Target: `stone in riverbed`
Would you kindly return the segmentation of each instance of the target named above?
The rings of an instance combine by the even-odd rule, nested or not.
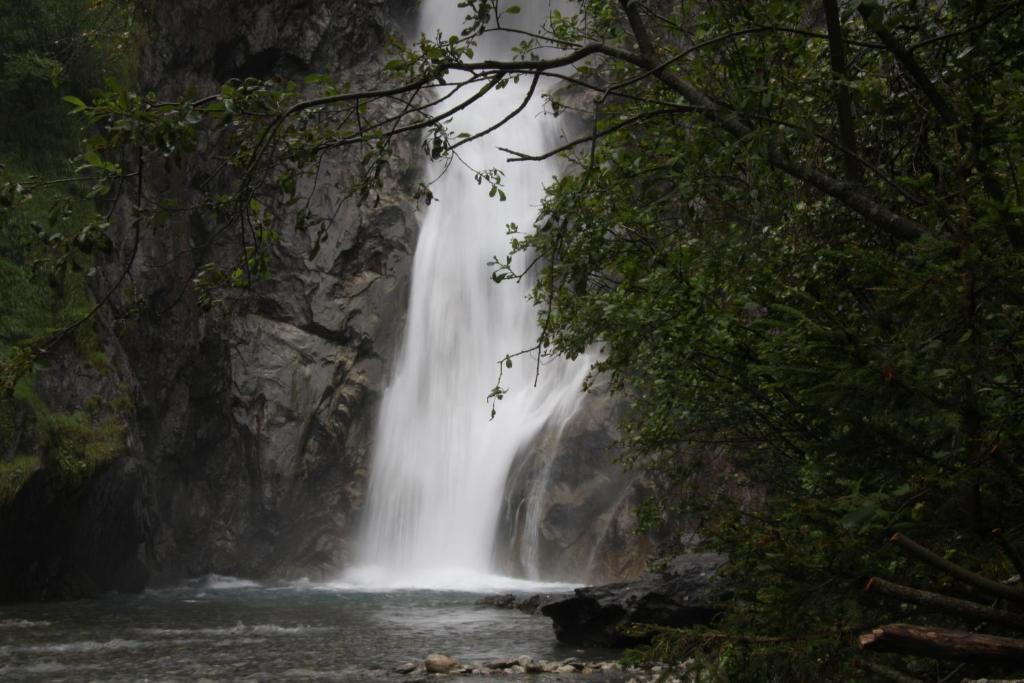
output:
[[[482,667],[488,669],[501,670],[506,669],[516,664],[516,660],[508,659],[504,659],[500,660],[492,660],[483,662]]]
[[[484,606],[494,607],[504,609],[510,609],[516,606],[517,595],[509,593],[485,596],[479,599],[476,604]]]
[[[517,665],[523,669],[527,673],[531,674],[544,673],[544,667],[542,663],[538,662],[527,655],[524,655],[517,658]]]
[[[394,672],[405,675],[409,674],[416,670],[417,664],[409,662],[395,667]]]
[[[502,593],[484,596],[477,601],[476,605],[505,609],[516,609],[527,614],[536,614],[540,612],[541,608],[547,604],[571,597],[572,593],[567,592],[559,593],[529,594]]]
[[[424,662],[425,670],[429,673],[449,673],[460,666],[458,662],[453,658],[443,653],[434,653],[427,656]]]

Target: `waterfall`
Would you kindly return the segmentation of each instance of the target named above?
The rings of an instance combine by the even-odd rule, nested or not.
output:
[[[492,420],[486,396],[497,381],[500,358],[535,345],[538,334],[535,309],[527,298],[529,283],[492,283],[488,261],[509,252],[508,222],[529,230],[535,221],[543,192],[542,182],[558,174],[557,161],[506,164],[496,144],[531,152],[549,148],[555,140],[552,118],[542,115],[539,96],[528,108],[498,131],[457,149],[460,156],[472,169],[503,168],[507,201],[500,201],[474,180],[474,173],[457,160],[431,188],[439,199],[424,209],[413,266],[412,289],[403,346],[383,400],[376,433],[358,575],[363,582],[383,586],[430,587],[492,574],[493,543],[506,481],[513,459],[547,425],[557,429],[577,408],[586,362],[551,361],[543,364],[535,387],[536,356],[517,356],[500,383],[509,389]],[[484,130],[514,110],[527,94],[527,78],[491,93],[457,117],[452,128],[471,133]],[[420,12],[420,30],[429,35],[440,28],[445,35],[458,34],[466,11],[453,0],[424,0]],[[539,26],[549,8],[547,2],[524,2],[519,24]],[[491,42],[478,48],[476,58],[508,56],[508,47]],[[425,180],[438,176],[438,164],[427,165]]]

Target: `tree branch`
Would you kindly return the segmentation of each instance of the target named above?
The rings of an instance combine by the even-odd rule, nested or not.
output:
[[[938,113],[944,124],[952,128],[957,139],[961,140],[963,123],[952,106],[914,56],[885,26],[882,10],[862,2],[858,9],[865,22],[897,60],[906,68],[912,79]],[[998,202],[1004,201],[1005,195],[1003,189],[978,151],[977,145],[971,144],[970,160],[980,174],[985,191]],[[1024,247],[1024,236],[1020,235],[1018,230],[1009,229],[1009,238],[1016,248]]]
[[[539,155],[529,155],[504,147],[499,147],[498,150],[514,155],[506,160],[510,162],[533,161],[542,161],[583,143],[595,141],[612,133],[634,124],[640,121],[660,116],[673,114],[683,111],[695,111],[693,107],[673,107],[673,108],[658,110],[650,112],[644,112],[600,131],[593,132],[588,135],[580,137],[568,142],[557,148],[552,149]]]
[[[877,593],[903,601],[970,619],[998,623],[1017,628],[1024,628],[1024,615],[990,607],[966,600],[959,599],[890,582],[877,577],[872,577],[865,586],[864,591],[870,593]]]
[[[827,23],[830,64],[837,83],[836,90],[836,97],[840,135],[840,139],[845,149],[843,154],[846,177],[849,182],[859,183],[863,180],[856,153],[858,146],[852,111],[852,102],[849,88],[845,82],[847,75],[847,67],[841,19],[837,0],[823,0]]]
[[[987,594],[1020,603],[1024,603],[1024,590],[992,580],[970,571],[943,558],[901,534],[897,533],[892,535],[890,541],[898,546],[909,555],[930,565],[970,585]]]
[[[628,20],[631,30],[637,42],[638,48],[641,54],[648,57],[654,57],[656,53],[656,49],[646,25],[638,10],[636,0],[618,0]]]
[[[516,116],[523,111],[532,99],[536,90],[540,77],[540,73],[535,73],[528,91],[519,105],[513,111],[496,123],[484,130],[463,139],[450,147],[451,151],[463,145],[483,137],[503,126]]]

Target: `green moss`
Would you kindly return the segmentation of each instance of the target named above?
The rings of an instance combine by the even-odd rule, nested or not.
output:
[[[24,377],[17,383],[13,395],[0,399],[0,432],[10,444],[15,434],[19,434],[14,460],[0,463],[0,505],[10,501],[34,470],[42,467],[56,473],[62,483],[72,489],[81,486],[100,468],[124,451],[124,435],[123,410],[130,410],[130,398],[120,396],[113,402],[119,407],[112,415],[106,411],[107,407],[99,396],[89,399],[83,409],[69,414],[53,411],[38,394],[30,380]]]
[[[41,462],[39,458],[30,456],[19,456],[10,461],[0,461],[0,508],[11,502],[14,497],[35,471],[39,469]]]
[[[42,431],[41,445],[46,455],[44,462],[53,467],[67,486],[74,488],[81,486],[99,467],[113,459],[124,449],[124,428],[116,418],[108,418],[95,425],[83,411],[68,415],[51,413]]]

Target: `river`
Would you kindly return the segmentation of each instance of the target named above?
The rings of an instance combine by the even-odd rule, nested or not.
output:
[[[556,642],[549,618],[476,605],[481,594],[438,590],[367,592],[345,584],[297,583],[266,585],[222,577],[209,577],[171,589],[151,590],[139,595],[112,595],[97,600],[0,606],[0,681],[49,681],[296,680],[371,681],[412,680],[393,671],[402,662],[422,661],[431,652],[445,652],[466,663],[526,654],[537,659],[558,660],[575,656],[589,659],[614,658],[614,653],[575,649]],[[574,680],[572,675],[523,676],[534,681]]]

